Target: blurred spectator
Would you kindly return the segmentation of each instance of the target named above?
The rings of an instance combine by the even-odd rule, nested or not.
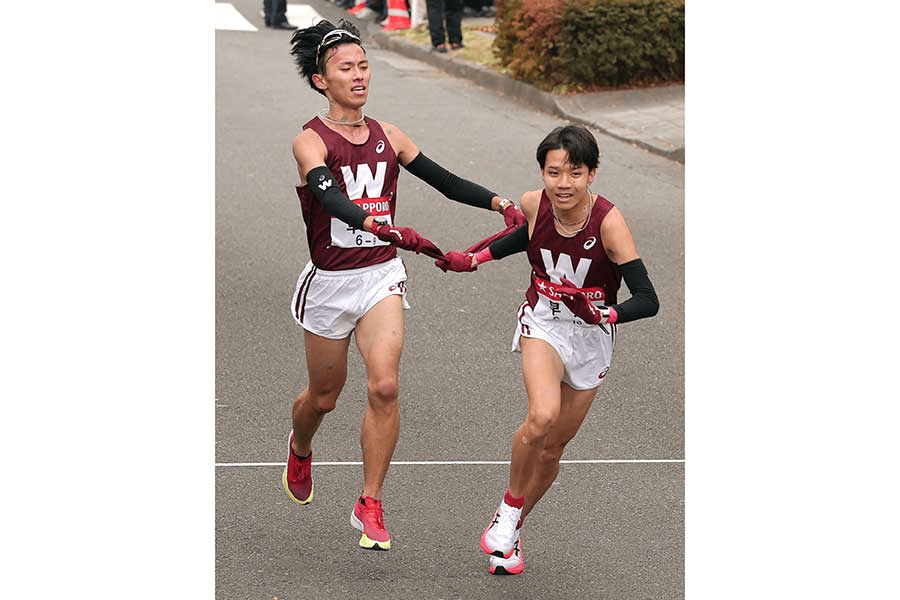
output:
[[[295,30],[296,26],[290,24],[286,17],[286,0],[264,0],[263,5],[263,14],[266,27],[289,30]]]
[[[447,53],[447,40],[452,49],[463,48],[461,28],[461,23],[463,11],[463,0],[426,0],[428,27],[432,45],[434,51],[443,53]]]

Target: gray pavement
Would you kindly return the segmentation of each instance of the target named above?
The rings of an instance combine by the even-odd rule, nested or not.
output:
[[[494,70],[453,55],[432,52],[429,47],[412,43],[392,32],[386,31],[376,22],[356,20],[378,45],[408,57],[423,61],[456,76],[464,77],[489,89],[548,113],[591,127],[599,132],[632,144],[659,155],[684,163],[685,146],[684,133],[684,85],[670,85],[636,89],[562,95],[545,92]],[[495,21],[491,18],[475,17],[464,17],[463,25],[490,25]]]
[[[305,386],[303,337],[287,308],[308,251],[295,190],[296,168],[289,145],[304,121],[328,106],[298,75],[287,52],[290,33],[262,28],[258,0],[234,0],[234,7],[260,30],[216,32],[216,146],[215,583],[217,600],[490,599],[502,596],[533,600],[680,600],[684,595],[684,165],[608,135],[597,135],[602,157],[596,189],[625,212],[661,301],[658,316],[623,326],[617,335],[616,364],[578,435],[567,447],[561,475],[531,517],[525,537],[526,571],[517,577],[492,577],[477,541],[508,479],[509,442],[526,409],[519,356],[508,349],[530,270],[527,259],[511,257],[480,274],[443,273],[424,257],[406,253],[410,302],[401,368],[401,434],[385,487],[385,515],[395,544],[389,553],[360,550],[348,515],[361,483],[359,428],[366,395],[364,369],[357,351],[348,356],[348,378],[337,407],[324,422],[315,441],[316,501],[303,508],[290,503],[280,482],[293,397]],[[373,75],[366,113],[401,127],[427,155],[459,174],[514,198],[541,185],[533,151],[546,132],[569,120],[368,40],[367,47]],[[400,175],[397,217],[446,249],[461,249],[503,226],[500,216],[450,201],[412,175]],[[308,2],[332,22],[343,12],[323,0]]]

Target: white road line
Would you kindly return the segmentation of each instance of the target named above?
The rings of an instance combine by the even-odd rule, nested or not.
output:
[[[215,30],[252,31],[258,31],[258,29],[254,26],[230,3],[222,3],[216,2],[214,10]]]
[[[230,3],[216,2],[214,10],[215,30],[249,31],[255,32],[259,29],[252,24]],[[303,4],[288,4],[285,13],[288,22],[300,28],[308,27],[322,19],[321,15],[309,5]]]
[[[323,18],[315,9],[310,6],[305,4],[288,4],[286,8],[286,17],[289,23],[301,29],[311,26]]]
[[[562,459],[560,464],[645,464],[668,463],[684,463],[685,459],[576,459],[568,460]],[[460,465],[509,465],[511,461],[392,461],[390,465],[449,465],[453,466]],[[285,462],[259,462],[255,463],[215,463],[215,467],[257,467],[284,466]],[[362,461],[332,462],[313,462],[312,466],[362,466]]]

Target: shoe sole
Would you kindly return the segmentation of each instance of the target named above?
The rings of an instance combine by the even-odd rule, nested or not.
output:
[[[517,565],[511,568],[500,565],[489,564],[489,573],[496,575],[516,575],[522,573],[524,569],[524,561],[522,560],[521,547],[519,545],[519,557],[520,559]]]
[[[310,492],[309,496],[305,500],[301,500],[295,497],[290,490],[287,477],[288,475],[287,467],[284,468],[282,479],[284,489],[291,500],[295,503],[301,505],[306,505],[310,503],[313,499],[314,491],[314,484],[311,484]]]
[[[351,525],[356,529],[363,532],[359,542],[359,546],[365,549],[381,551],[388,551],[391,547],[391,543],[390,539],[382,542],[373,540],[366,535],[364,531],[364,525],[356,516],[354,512],[351,512]]]
[[[491,566],[490,569],[490,573],[494,575],[516,575],[521,573],[525,569],[522,567],[516,569],[508,570],[502,566],[495,567]]]
[[[304,505],[308,504],[313,500],[314,488],[314,482],[311,483],[310,492],[309,496],[304,500],[297,499],[290,490],[287,477],[288,473],[288,468],[286,464],[282,477],[283,486],[290,499],[295,503],[299,505]],[[288,438],[289,451],[292,451],[292,444],[293,432],[290,432]]]

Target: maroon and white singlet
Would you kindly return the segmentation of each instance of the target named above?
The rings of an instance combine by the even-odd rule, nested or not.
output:
[[[326,165],[335,176],[341,188],[349,198],[370,214],[392,224],[394,218],[399,165],[397,156],[378,122],[374,119],[365,118],[370,133],[366,142],[358,145],[352,143],[321,121],[319,117],[315,117],[303,126],[312,129],[321,137],[328,150]],[[313,194],[307,184],[296,188],[301,205],[312,263],[318,268],[333,271],[358,268],[385,262],[396,256],[396,248],[380,240],[373,234],[357,229],[326,213],[321,203]]]
[[[555,284],[561,284],[561,278],[565,277],[589,293],[592,301],[609,305],[616,304],[621,278],[615,265],[608,257],[600,239],[600,227],[603,220],[613,207],[612,203],[599,195],[594,203],[585,229],[571,237],[564,237],[557,232],[549,198],[544,190],[541,196],[534,228],[527,246],[527,255],[532,267],[532,282],[526,293],[526,301],[531,308],[537,310],[541,296],[553,302],[546,307],[551,310],[549,315],[542,315],[554,320],[558,318],[570,320],[574,317],[555,293]]]
[[[563,363],[564,371],[562,381],[576,390],[593,389],[602,383],[611,366],[617,326],[608,324],[600,326],[586,324],[573,314],[560,299],[556,289],[564,277],[586,291],[596,304],[615,304],[621,279],[615,266],[607,255],[600,238],[600,225],[613,206],[608,200],[598,196],[592,207],[588,222],[584,229],[572,237],[563,237],[556,230],[550,201],[544,190],[541,197],[534,228],[527,246],[527,254],[532,267],[531,285],[526,292],[526,298],[518,312],[518,322],[512,345],[512,351],[520,350],[521,337],[541,339],[553,347]]]
[[[394,246],[380,240],[373,234],[357,229],[326,213],[322,204],[306,185],[296,187],[300,200],[311,258],[299,276],[291,304],[291,312],[297,323],[314,334],[331,339],[343,339],[350,335],[359,320],[386,296],[401,295],[404,308],[410,308],[406,298],[406,269]],[[353,144],[315,117],[303,126],[317,132],[328,148],[326,164],[347,196],[366,212],[388,223],[393,223],[399,167],[397,156],[377,121],[366,117],[369,133],[368,139],[363,144]]]

